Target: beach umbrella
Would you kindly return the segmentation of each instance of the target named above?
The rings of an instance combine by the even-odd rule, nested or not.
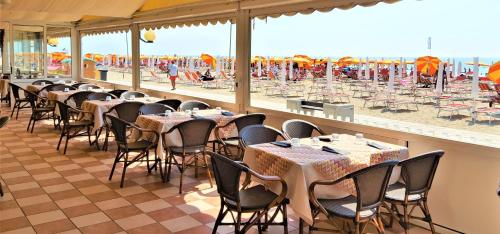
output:
[[[417,84],[418,80],[418,73],[415,65],[413,68],[413,72],[412,76],[413,74],[412,78],[413,84]]]
[[[453,59],[452,69],[451,70],[451,74],[452,72],[454,76],[458,76],[455,74],[456,62],[456,61],[457,60]]]
[[[482,67],[487,67],[491,65],[482,62],[478,62],[477,65],[477,66]],[[475,66],[475,65],[474,61],[470,62],[466,62],[465,65],[474,66]]]
[[[260,77],[262,76],[262,62],[263,61],[259,60],[257,62],[257,76]]]
[[[424,57],[419,57],[415,62],[417,67],[417,71],[431,75],[435,74],[438,68],[438,66],[440,62],[439,58],[431,56],[422,56]]]
[[[266,59],[266,71],[268,75],[270,71],[270,59],[268,56]]]
[[[280,79],[281,77],[281,82],[284,86],[286,83],[286,67],[287,65],[286,60],[282,60],[281,70],[281,74]]]
[[[353,58],[348,56],[340,58],[337,62],[337,64],[339,67],[343,67],[351,65],[353,62]]]
[[[293,63],[293,58],[290,58],[289,69],[289,79],[292,80],[293,78],[293,73],[294,73],[293,69],[293,65],[294,61]]]
[[[328,60],[327,63],[326,70],[327,86],[328,89],[331,89],[332,85],[332,77],[333,73],[332,68],[332,64],[331,60]]]
[[[374,75],[373,84],[376,88],[378,85],[378,64],[379,63],[375,62],[374,67]]]
[[[449,58],[448,60],[448,64],[446,74],[447,78],[446,76],[447,80],[450,80],[451,78],[452,68],[452,64],[449,62],[451,62]]]
[[[476,97],[477,99],[479,95],[479,60],[476,56],[474,59],[473,75],[471,91],[471,95],[475,102]]]
[[[235,70],[235,59],[233,58],[231,58],[231,74],[234,74]]]
[[[216,59],[212,56],[211,55],[202,53],[200,57],[203,62],[204,62],[208,65],[214,67],[216,66]]]
[[[497,84],[500,84],[500,61],[490,66],[487,77],[492,81]]]
[[[442,94],[443,90],[443,73],[444,65],[441,61],[438,66],[438,76],[437,78],[435,91],[440,94]]]
[[[222,58],[218,57],[217,57],[215,61],[216,61],[215,66],[215,76],[218,77],[220,73],[221,69],[221,63],[220,59]]]
[[[457,72],[456,76],[457,76],[461,75],[462,71],[462,62],[459,62],[457,66]]]
[[[404,58],[400,57],[398,69],[398,77],[399,79],[403,79],[403,59]]]
[[[195,70],[194,58],[190,58],[189,61],[189,70],[192,72],[196,71]]]
[[[370,78],[370,71],[369,60],[367,56],[365,66],[365,77],[368,81]]]
[[[393,91],[394,89],[395,71],[395,64],[393,63],[391,63],[389,69],[389,76],[388,89],[389,91]]]
[[[362,66],[361,59],[358,59],[357,62],[357,77],[358,79],[362,79]]]

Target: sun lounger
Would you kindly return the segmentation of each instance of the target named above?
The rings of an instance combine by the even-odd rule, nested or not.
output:
[[[474,124],[476,122],[480,114],[484,115],[489,118],[488,119],[489,124],[491,125],[492,121],[496,119],[500,119],[500,108],[490,107],[483,107],[485,108],[480,108],[476,109],[472,119]]]
[[[471,107],[470,105],[454,103],[450,103],[448,104],[439,106],[438,108],[437,117],[439,117],[440,113],[444,111],[450,113],[449,118],[451,120],[453,116],[458,115],[460,115],[460,111],[466,111],[470,113]]]

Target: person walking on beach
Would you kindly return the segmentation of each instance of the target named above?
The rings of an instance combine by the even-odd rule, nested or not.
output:
[[[178,67],[175,63],[175,61],[171,61],[171,63],[168,67],[168,72],[172,87],[171,91],[176,89],[176,80],[178,76]]]

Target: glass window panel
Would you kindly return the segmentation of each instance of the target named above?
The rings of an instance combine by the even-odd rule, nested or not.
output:
[[[44,72],[43,47],[43,27],[37,26],[13,26],[14,57],[14,61],[13,65],[15,74],[23,76],[36,77],[42,76]]]
[[[60,27],[47,27],[47,66],[47,73],[49,77],[71,77],[71,39],[70,35],[71,31],[70,28]]]

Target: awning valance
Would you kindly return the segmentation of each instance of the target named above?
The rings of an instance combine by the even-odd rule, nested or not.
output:
[[[235,18],[234,14],[226,14],[222,15],[210,16],[196,17],[187,19],[171,20],[144,23],[139,25],[140,29],[152,29],[169,28],[197,26],[202,26],[200,25],[206,26],[210,24],[215,25],[219,23],[224,24],[230,22],[235,22]]]
[[[86,36],[97,35],[106,34],[123,33],[127,32],[130,30],[130,26],[128,25],[124,25],[120,26],[116,26],[107,28],[100,28],[88,29],[84,29],[80,30],[82,36]]]

